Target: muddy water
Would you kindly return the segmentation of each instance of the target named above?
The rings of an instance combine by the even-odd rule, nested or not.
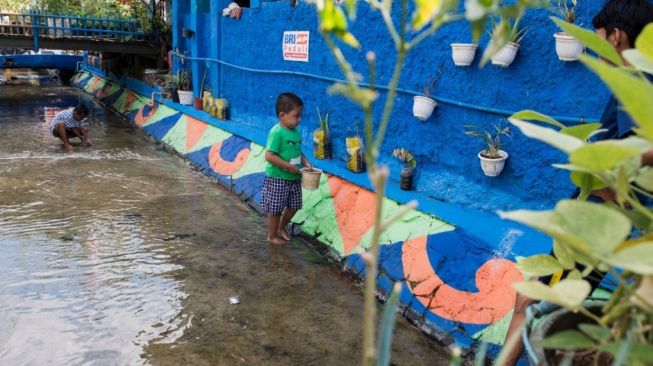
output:
[[[48,134],[43,105],[74,105],[83,96],[77,91],[65,88],[0,87],[0,252],[0,365],[358,365],[361,345],[362,299],[360,293],[341,273],[298,239],[283,248],[266,245],[264,219],[181,160],[150,143],[114,115],[99,108],[93,109],[90,126],[91,148],[76,147],[73,153],[63,153],[60,142]],[[401,320],[395,336],[393,363],[399,365],[427,365],[447,364],[445,352]],[[229,304],[231,296],[238,296],[240,304]]]

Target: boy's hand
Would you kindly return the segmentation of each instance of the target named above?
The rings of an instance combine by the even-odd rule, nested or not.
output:
[[[311,163],[307,161],[304,165],[306,169],[311,170],[313,170],[313,167]]]
[[[296,166],[295,165],[291,165],[291,167],[288,171],[294,174],[298,174],[300,173],[300,169]]]

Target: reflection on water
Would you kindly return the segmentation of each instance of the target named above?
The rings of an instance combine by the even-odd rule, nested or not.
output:
[[[22,88],[0,88],[0,134],[7,137],[0,147],[0,344],[0,365],[191,365],[325,365],[358,363],[361,345],[361,295],[335,269],[321,262],[318,255],[299,241],[280,248],[266,245],[264,220],[179,159],[144,141],[140,134],[98,107],[92,111],[90,132],[93,148],[75,147],[75,153],[62,153],[60,141],[49,135],[43,114],[43,105],[72,106],[82,97],[74,89]],[[395,342],[394,363],[398,365],[445,364],[445,358],[433,343],[400,322]],[[242,303],[230,306],[228,297],[239,296]]]

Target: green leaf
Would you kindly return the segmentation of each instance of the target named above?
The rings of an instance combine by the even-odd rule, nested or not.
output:
[[[385,366],[390,365],[393,334],[396,320],[396,314],[398,303],[399,295],[401,291],[401,285],[398,283],[393,286],[392,292],[385,305],[381,319],[381,326],[378,337],[378,341],[377,341],[379,353],[376,364],[378,366]]]
[[[585,323],[578,326],[581,331],[593,339],[597,341],[602,342],[607,341],[613,335],[610,329],[606,327],[594,324],[589,324]]]
[[[592,191],[599,189],[605,188],[607,185],[602,181],[593,175],[588,173],[577,171],[572,171],[570,175],[570,179],[575,185],[581,189],[581,194],[579,198],[581,200],[585,200],[588,198]]]
[[[625,363],[628,365],[640,364],[641,365],[649,365],[653,364],[653,346],[645,343],[634,342],[631,345],[628,361]],[[609,353],[616,357],[618,356],[620,350],[624,343],[611,343],[599,347],[601,351]]]
[[[615,48],[606,40],[592,31],[582,28],[555,17],[550,17],[562,30],[577,39],[588,47],[607,60],[620,67],[623,63],[621,57]]]
[[[575,263],[576,263],[573,250],[568,247],[564,245],[560,245],[556,240],[554,240],[553,247],[554,254],[561,266],[565,269],[569,270],[575,267]]]
[[[358,1],[356,0],[345,0],[345,6],[347,10],[349,20],[355,20]]]
[[[648,24],[642,31],[638,37],[635,42],[635,47],[649,62],[653,62],[653,25]]]
[[[633,66],[637,69],[650,74],[653,74],[653,62],[644,56],[639,50],[635,49],[628,49],[623,51],[622,52],[622,56]]]
[[[512,285],[518,292],[532,299],[537,300],[546,301],[566,308],[573,311],[577,311],[582,305],[582,303],[591,291],[591,286],[587,281],[583,280],[564,279],[560,282],[550,287],[542,283],[535,281],[530,281],[515,283]]]
[[[523,121],[535,121],[544,122],[552,125],[561,129],[566,128],[565,125],[550,117],[535,111],[529,110],[523,110],[513,114],[510,118]]]
[[[566,331],[561,331],[540,341],[538,345],[546,349],[575,350],[592,348],[595,346],[591,339],[579,331],[573,330],[564,330]]]
[[[635,183],[642,188],[648,191],[653,191],[653,168],[649,167],[642,167],[639,171],[635,180]]]
[[[565,127],[560,130],[560,132],[567,135],[572,136],[585,141],[597,130],[601,127],[601,123],[590,123],[586,124],[583,124],[569,127]]]
[[[653,241],[648,241],[637,245],[629,247],[609,256],[602,258],[605,262],[623,269],[631,271],[641,275],[653,275]]]
[[[624,147],[609,141],[604,141],[585,145],[570,154],[570,162],[575,165],[586,168],[595,173],[602,173],[612,169],[624,163],[631,158],[639,156],[639,150],[632,148]]]
[[[649,102],[653,99],[653,86],[645,79],[633,76],[627,71],[610,66],[604,62],[581,54],[581,61],[601,77],[621,103],[628,114],[636,122],[639,127],[636,131],[639,135],[647,138],[653,141],[653,103]]]
[[[321,21],[320,28],[325,31],[330,32],[347,44],[355,48],[360,48],[360,44],[352,34],[347,31],[348,27],[346,18],[344,13],[340,7],[334,5],[333,1],[328,0],[318,1],[318,10],[320,13],[320,17]]]
[[[522,273],[533,276],[547,276],[563,270],[563,268],[556,258],[549,255],[535,255],[518,260],[517,267]]]
[[[522,210],[507,212],[499,211],[500,217],[516,221],[539,230],[551,236],[562,245],[569,245],[577,252],[588,254],[594,253],[607,255],[613,251],[630,233],[631,228],[629,220],[618,211],[604,205],[576,200],[563,200],[558,203],[554,211],[545,211],[541,212]]]
[[[510,123],[519,128],[524,135],[546,143],[568,154],[579,148],[585,144],[582,140],[568,135],[563,134],[550,128],[540,126],[532,123],[526,122],[511,118],[509,118]]]
[[[492,32],[490,41],[483,54],[481,59],[480,66],[482,67],[497,53],[510,41],[510,28],[509,24],[506,20],[502,19],[499,24],[495,26]]]
[[[345,96],[363,108],[366,108],[370,105],[376,100],[378,96],[378,92],[371,89],[354,86],[350,84],[341,83],[337,83],[328,88],[328,93],[330,94],[341,95]]]
[[[415,10],[413,16],[413,20],[412,24],[413,30],[417,31],[422,28],[433,20],[439,13],[442,8],[443,0],[415,0]]]

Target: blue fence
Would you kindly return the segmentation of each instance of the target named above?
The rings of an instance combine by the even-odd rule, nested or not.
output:
[[[28,14],[10,13],[0,13],[0,36],[33,37],[35,46],[38,50],[39,39],[45,37],[51,38],[100,41],[104,40],[119,41],[139,41],[150,42],[159,40],[159,34],[152,32],[144,32],[139,21],[131,19],[83,17],[74,15],[57,15],[34,12]]]

